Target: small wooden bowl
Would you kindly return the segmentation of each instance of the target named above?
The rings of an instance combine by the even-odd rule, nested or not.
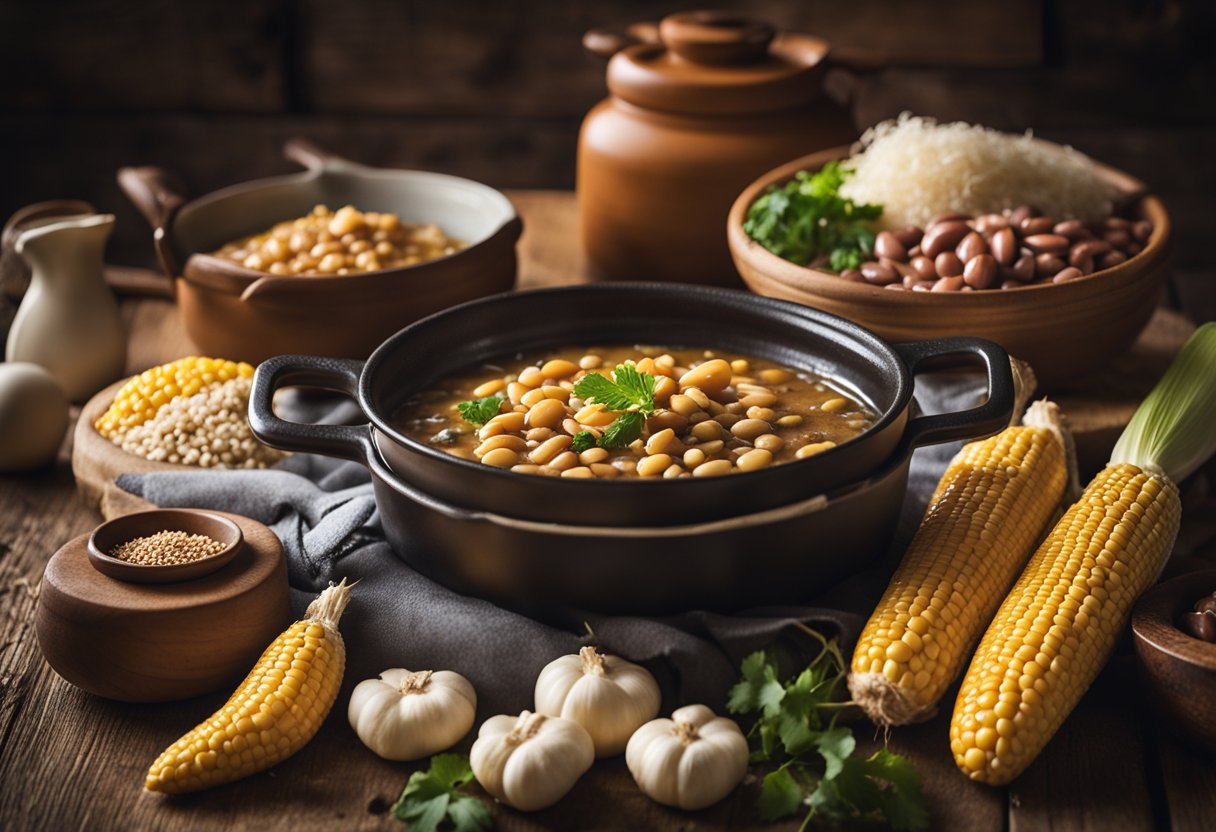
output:
[[[230,562],[244,543],[240,527],[227,518],[209,512],[186,509],[155,509],[117,517],[97,527],[87,539],[88,556],[95,569],[110,577],[131,583],[160,584],[190,580],[212,573]],[[213,555],[185,563],[166,565],[135,564],[112,557],[108,553],[124,542],[165,531],[180,531],[195,535],[202,535],[225,544],[225,548]]]
[[[1216,645],[1193,637],[1179,628],[1180,617],[1200,598],[1216,590],[1216,569],[1207,569],[1179,576],[1154,587],[1144,594],[1133,610],[1132,625],[1136,652],[1155,702],[1185,733],[1211,748],[1216,747]]]
[[[789,262],[768,251],[742,231],[749,206],[770,186],[787,182],[799,171],[819,169],[828,162],[847,157],[849,148],[841,147],[800,158],[761,176],[738,197],[729,213],[727,229],[729,248],[742,278],[753,291],[831,312],[863,325],[888,340],[897,342],[963,335],[980,336],[997,342],[1012,355],[1031,364],[1041,384],[1048,385],[1101,367],[1130,346],[1149,321],[1168,275],[1172,231],[1169,215],[1161,201],[1152,195],[1139,197],[1132,214],[1153,223],[1153,232],[1144,250],[1121,265],[1061,284],[1034,284],[1012,289],[969,292],[895,292],[871,285],[844,280],[837,275]],[[1127,193],[1139,191],[1144,186],[1128,175],[1097,164],[1098,173]]]

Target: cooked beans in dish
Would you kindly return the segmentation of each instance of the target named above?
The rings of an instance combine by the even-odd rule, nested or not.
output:
[[[247,268],[272,274],[310,276],[354,274],[412,265],[448,255],[465,247],[465,243],[447,236],[436,225],[407,223],[393,213],[362,212],[348,205],[333,213],[325,205],[317,205],[308,216],[279,223],[267,231],[226,244],[212,254],[240,264]]]
[[[687,478],[751,471],[817,454],[857,437],[875,423],[875,412],[819,376],[768,361],[709,350],[635,346],[565,347],[484,365],[452,377],[408,401],[394,415],[393,424],[409,436],[459,457],[522,473],[579,478]]]

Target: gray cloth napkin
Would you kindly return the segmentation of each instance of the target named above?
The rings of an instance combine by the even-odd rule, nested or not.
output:
[[[117,480],[120,487],[159,506],[208,508],[245,515],[270,526],[284,544],[295,611],[299,614],[320,589],[342,577],[359,581],[341,626],[348,646],[347,686],[391,667],[456,670],[470,679],[479,694],[478,717],[532,708],[535,676],[546,663],[593,640],[606,651],[646,665],[657,677],[664,692],[664,711],[698,701],[720,710],[743,657],[780,639],[794,653],[811,645],[796,625],[806,624],[850,647],[889,574],[890,564],[907,543],[944,468],[961,442],[916,451],[898,537],[883,565],[849,579],[805,606],[763,609],[727,615],[698,611],[662,618],[585,615],[591,634],[554,628],[476,598],[459,595],[417,573],[391,550],[382,532],[368,472],[362,465],[307,455],[291,456],[271,470],[127,474]],[[983,389],[982,377],[969,374],[939,374],[917,378],[917,401],[926,413],[974,407]],[[310,397],[276,403],[281,414],[299,421],[344,422],[354,414],[348,402],[337,405]]]

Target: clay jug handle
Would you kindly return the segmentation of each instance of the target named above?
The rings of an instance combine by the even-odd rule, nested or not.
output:
[[[642,44],[654,44],[659,42],[659,25],[656,21],[632,23],[623,33],[613,32],[606,29],[593,29],[586,32],[583,37],[583,48],[593,56],[607,60],[626,47]]]
[[[184,190],[179,179],[162,168],[147,166],[143,167],[123,167],[118,171],[117,180],[120,187],[153,227],[155,249],[162,268],[171,281],[182,272],[172,241],[172,224],[177,211],[186,201],[182,194]]]
[[[360,167],[358,164],[328,151],[308,139],[300,137],[294,137],[287,140],[284,145],[283,152],[286,158],[297,163],[311,171],[321,171],[347,167]]]

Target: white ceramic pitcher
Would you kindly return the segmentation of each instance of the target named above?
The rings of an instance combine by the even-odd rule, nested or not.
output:
[[[31,282],[14,319],[6,344],[6,360],[31,362],[44,366],[59,383],[71,401],[82,401],[124,374],[126,355],[126,336],[117,302],[103,279],[103,249],[115,223],[113,214],[90,214],[52,218],[24,230],[16,240],[15,249],[31,267]]]

